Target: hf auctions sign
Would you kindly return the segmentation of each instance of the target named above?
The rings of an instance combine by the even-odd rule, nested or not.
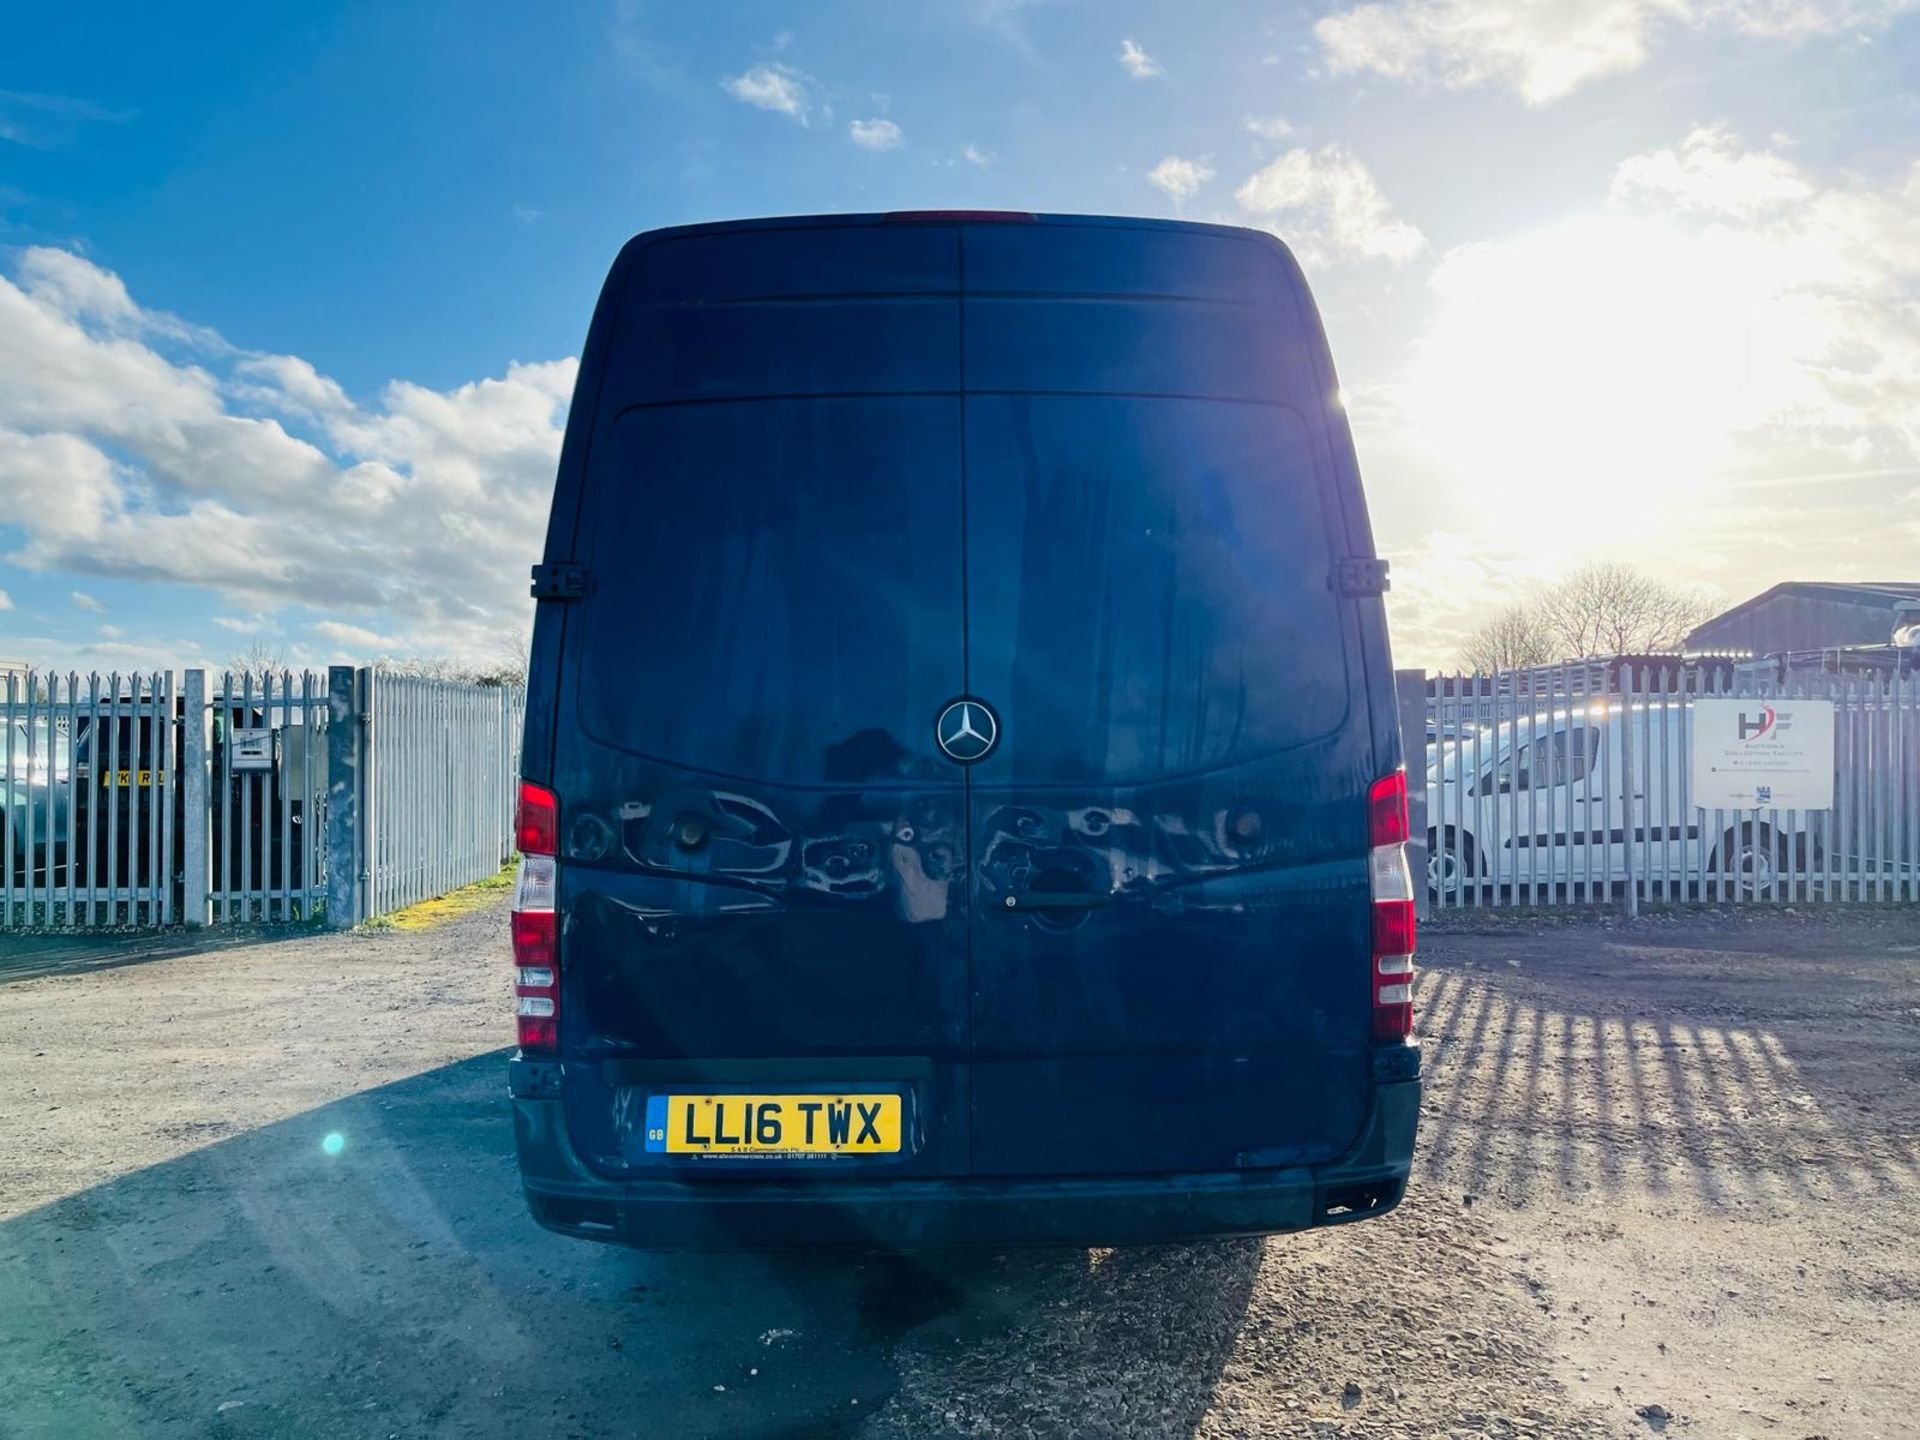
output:
[[[1690,773],[1692,802],[1700,808],[1739,810],[1770,809],[1820,810],[1832,807],[1834,784],[1834,705],[1830,700],[1779,698],[1768,700],[1701,696],[1693,704]]]

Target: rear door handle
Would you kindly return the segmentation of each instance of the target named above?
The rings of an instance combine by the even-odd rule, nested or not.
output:
[[[1110,903],[1113,898],[1112,894],[1089,892],[1047,892],[1027,891],[1008,894],[1003,901],[1004,908],[1011,910],[1056,910],[1096,908]]]

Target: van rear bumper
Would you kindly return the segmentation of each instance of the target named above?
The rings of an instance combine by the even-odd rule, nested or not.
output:
[[[1419,1107],[1420,1082],[1376,1083],[1369,1116],[1355,1145],[1339,1160],[1316,1167],[1125,1177],[969,1178],[855,1181],[851,1180],[612,1181],[586,1167],[569,1141],[561,1098],[516,1094],[512,1102],[519,1164],[530,1209],[537,1223],[558,1233],[651,1250],[840,1247],[884,1251],[971,1245],[1138,1245],[1298,1230],[1382,1215],[1400,1202],[1409,1174]]]

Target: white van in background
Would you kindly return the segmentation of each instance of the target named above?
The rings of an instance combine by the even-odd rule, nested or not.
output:
[[[1442,907],[1527,898],[1602,899],[1612,886],[1631,877],[1671,890],[1675,898],[1765,899],[1775,895],[1784,875],[1821,867],[1822,812],[1700,810],[1689,795],[1690,705],[1677,698],[1631,705],[1599,699],[1468,731],[1436,747],[1428,775],[1429,893]]]

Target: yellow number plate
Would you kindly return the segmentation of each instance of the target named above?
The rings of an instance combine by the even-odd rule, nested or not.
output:
[[[898,1153],[902,1147],[902,1098],[899,1094],[655,1095],[648,1097],[645,1149],[651,1153],[725,1155],[878,1155]]]
[[[165,784],[165,772],[145,769],[133,770],[123,768],[109,774],[109,786],[124,788],[150,787]]]

